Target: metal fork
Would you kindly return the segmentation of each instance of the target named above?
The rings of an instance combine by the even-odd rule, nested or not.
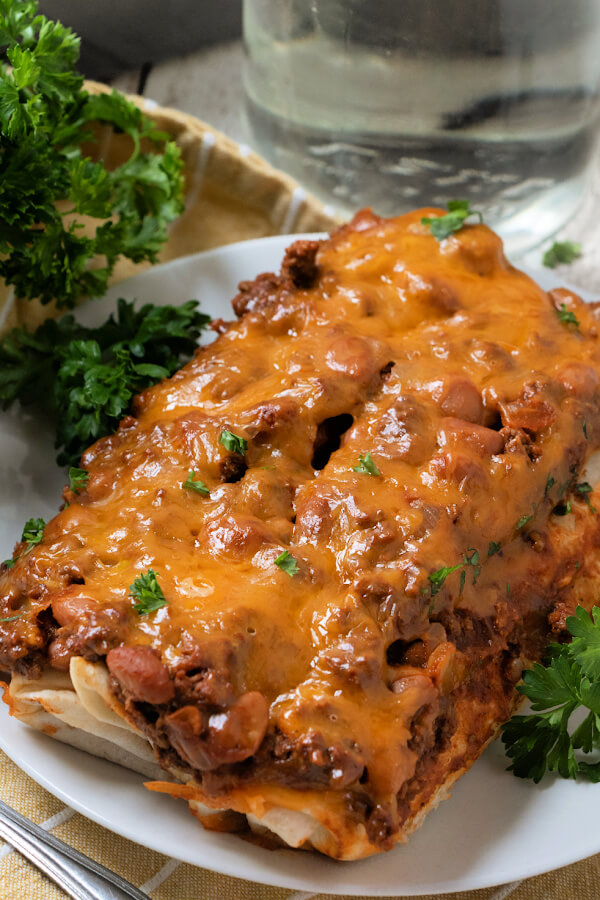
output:
[[[75,900],[149,900],[149,896],[116,874],[42,829],[4,803],[0,801],[0,836],[16,850],[24,856]]]

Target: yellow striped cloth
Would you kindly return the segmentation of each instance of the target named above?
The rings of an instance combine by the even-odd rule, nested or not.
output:
[[[327,230],[335,223],[316,202],[286,176],[270,168],[265,162],[193,117],[174,111],[157,108],[150,112],[161,128],[177,138],[185,163],[187,198],[186,213],[172,230],[161,258],[165,260],[239,240],[279,233]],[[275,888],[228,877],[173,860],[115,835],[73,811],[40,787],[0,751],[0,799],[142,889],[154,900],[314,900],[326,900],[329,895]],[[522,883],[452,895],[457,900],[568,900],[598,900],[600,896],[600,855],[583,862]],[[7,845],[0,842],[0,900],[63,900],[64,894]],[[0,284],[0,321],[5,329],[20,322],[35,325],[49,309],[13,300],[10,290]],[[103,153],[113,163],[118,160],[121,149],[118,141],[103,146]],[[124,264],[116,274],[119,279],[131,274],[134,267]],[[91,90],[102,90],[102,86],[88,85]],[[571,829],[577,826],[571,821],[564,826]]]

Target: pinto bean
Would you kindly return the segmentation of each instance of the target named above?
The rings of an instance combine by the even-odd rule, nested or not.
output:
[[[253,691],[241,696],[229,710],[212,715],[209,720],[209,741],[212,755],[219,764],[242,761],[255,753],[263,739],[268,723],[268,704],[261,692]]]
[[[455,445],[463,441],[477,451],[479,455],[483,456],[495,454],[502,452],[504,445],[504,440],[501,434],[491,429],[456,418],[449,417],[442,420],[438,436],[440,446],[445,447],[451,444]]]
[[[185,706],[165,717],[165,726],[172,745],[182,758],[195,768],[202,770],[210,770],[222,765],[241,761],[253,755],[260,745],[268,724],[268,703],[260,692],[248,692],[240,697],[229,709],[213,714],[208,718],[195,706]]]
[[[367,341],[357,336],[338,334],[330,343],[325,355],[327,366],[331,369],[363,383],[369,382],[378,369],[378,364]]]
[[[484,410],[481,394],[474,384],[469,379],[462,377],[454,377],[446,386],[440,406],[445,415],[469,422],[480,424],[483,420]]]
[[[57,622],[62,626],[72,626],[87,620],[91,614],[98,611],[98,606],[97,602],[91,598],[79,595],[68,589],[52,599],[52,613]]]
[[[161,661],[159,656],[153,648],[146,646],[121,646],[111,650],[106,657],[106,662],[111,673],[119,682],[123,689],[132,695],[134,699],[152,704],[159,704],[166,703],[174,697],[174,687],[167,668]]]
[[[591,367],[583,363],[575,362],[571,362],[564,366],[558,374],[558,380],[564,386],[566,390],[581,398],[591,398],[597,390],[599,385],[599,379],[595,370]]]

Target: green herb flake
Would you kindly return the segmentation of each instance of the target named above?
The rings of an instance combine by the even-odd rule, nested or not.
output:
[[[587,423],[585,419],[584,419],[582,423],[582,428],[584,436],[586,440],[590,440],[589,439],[587,428]]]
[[[42,541],[44,529],[46,524],[43,518],[30,518],[25,525],[22,533],[21,540],[27,544],[25,551],[27,554],[33,547],[37,545]]]
[[[8,617],[0,618],[0,623],[7,623],[15,621],[21,618],[23,614],[19,614],[12,616]]]
[[[586,503],[595,514],[597,511],[591,502],[589,495],[593,491],[593,487],[587,482],[583,482],[575,485],[574,492],[582,496]]]
[[[70,467],[69,472],[69,485],[71,490],[76,494],[77,494],[86,489],[89,481],[89,473],[84,469],[74,467]]]
[[[482,216],[480,212],[470,209],[470,202],[467,200],[452,200],[447,203],[448,212],[444,215],[435,217],[425,217],[421,218],[421,224],[428,225],[433,236],[439,241],[443,240],[461,229],[465,223],[465,220],[472,216],[477,216],[480,222],[482,222]]]
[[[581,244],[568,241],[554,242],[550,248],[544,253],[542,261],[544,266],[552,269],[561,264],[569,264],[581,257]]]
[[[549,492],[556,483],[556,481],[552,475],[548,475],[545,486],[544,494],[545,498],[547,496]]]
[[[501,549],[501,543],[499,542],[490,541],[488,551],[488,558],[498,553]]]
[[[561,503],[554,507],[552,511],[554,515],[560,516],[564,516],[569,514],[572,512],[572,508],[570,500],[565,503]]]
[[[521,530],[523,527],[533,519],[533,514],[529,514],[521,517],[516,524],[515,529],[517,531]]]
[[[379,476],[382,474],[372,459],[370,451],[359,455],[359,464],[353,468],[353,471],[360,473],[364,473],[373,476]]]
[[[182,489],[193,491],[206,496],[210,496],[210,491],[203,481],[195,478],[196,474],[195,471],[191,470],[186,479],[182,484]]]
[[[133,583],[129,588],[130,594],[137,601],[134,605],[135,611],[140,615],[144,615],[157,610],[169,604],[157,580],[157,573],[150,568],[147,572],[137,577]]]
[[[559,309],[556,310],[557,317],[561,323],[566,324],[570,324],[575,325],[578,329],[580,323],[573,311],[567,309],[566,304],[562,303]]]
[[[242,455],[244,455],[248,446],[247,440],[234,434],[234,433],[225,429],[221,433],[219,439],[219,444],[223,445],[228,451]]]
[[[291,577],[293,577],[299,572],[299,567],[296,559],[285,549],[275,560],[275,565],[279,567],[284,572]]]
[[[13,568],[19,558],[19,557],[15,558],[9,558],[4,560],[2,564],[3,565],[7,567],[5,568],[11,569]]]
[[[430,588],[430,593],[432,597],[436,595],[443,585],[447,577],[452,573],[464,567],[462,562],[456,565],[448,567],[443,567],[430,574],[428,577],[431,587]]]

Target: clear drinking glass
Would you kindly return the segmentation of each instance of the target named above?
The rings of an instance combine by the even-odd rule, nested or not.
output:
[[[560,227],[576,209],[585,191],[597,131],[600,77],[600,0],[244,0],[244,31],[247,50],[246,82],[247,112],[255,144],[264,155],[324,200],[347,214],[366,204],[386,216],[424,205],[445,205],[449,199],[468,199],[503,236],[514,253],[534,245]]]

